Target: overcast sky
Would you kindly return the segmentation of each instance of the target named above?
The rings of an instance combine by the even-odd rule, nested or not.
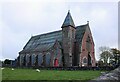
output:
[[[92,32],[93,37],[95,44],[95,51],[96,59],[98,59],[99,50],[97,49],[101,46],[106,46],[116,48],[118,47],[118,3],[116,2],[78,2],[73,0],[69,1],[71,2],[62,0],[58,2],[55,1],[55,0],[51,2],[41,1],[18,1],[18,2],[11,0],[13,1],[6,1],[1,3],[0,6],[0,44],[1,48],[0,53],[0,59],[10,58],[11,59],[15,59],[18,55],[19,51],[21,51],[30,38],[32,36],[40,34],[54,31],[62,29],[61,28],[61,26],[67,14],[68,10],[70,10],[72,17],[76,26],[86,24],[88,20],[89,22],[90,28]],[[82,1],[84,0],[80,0]],[[114,0],[116,1],[118,0]]]

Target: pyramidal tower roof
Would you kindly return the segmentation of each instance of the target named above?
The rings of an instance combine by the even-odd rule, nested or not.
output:
[[[70,26],[75,27],[75,26],[74,22],[70,13],[70,10],[69,10],[65,19],[63,23],[62,28],[68,26]]]

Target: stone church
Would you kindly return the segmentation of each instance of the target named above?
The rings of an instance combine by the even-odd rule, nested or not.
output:
[[[80,67],[85,66],[90,66],[94,67],[95,65],[95,58],[94,47],[94,43],[91,31],[89,26],[89,22],[86,23],[88,24],[77,26],[75,26],[74,22],[71,15],[70,11],[68,11],[67,15],[61,27],[62,30],[60,30],[44,34],[33,36],[30,39],[26,44],[23,49],[23,50],[19,52],[19,55],[17,59],[19,67],[20,66],[25,66],[25,67],[29,66],[50,67],[72,67],[76,66]]]

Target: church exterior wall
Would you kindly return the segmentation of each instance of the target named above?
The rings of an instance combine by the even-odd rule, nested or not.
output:
[[[81,50],[80,59],[80,66],[95,66],[95,57],[94,54],[95,56],[94,51],[94,44],[92,38],[92,34],[91,36],[90,30],[89,30],[85,32],[82,42]],[[87,47],[87,41],[86,43],[87,39],[88,36],[90,36],[90,47],[88,51]],[[86,56],[86,58],[88,63],[86,64],[83,63],[83,61]],[[89,54],[91,58],[91,61],[88,61],[89,58],[88,57]],[[91,62],[91,65],[88,65],[89,62]]]
[[[75,28],[71,26],[67,26],[69,27],[62,27],[63,35],[62,39],[63,53],[65,62],[64,62],[66,67],[69,67],[73,66],[74,56],[74,48],[75,34]]]
[[[55,62],[55,59],[59,60],[58,61],[58,65],[56,66],[62,67],[63,66],[62,57],[62,52],[60,48],[59,49],[59,45],[57,42],[54,46],[54,47],[47,51],[43,52],[38,52],[24,53],[19,55],[19,61],[18,61],[20,64],[20,66],[24,66],[28,67],[32,66],[33,67],[35,66],[40,67],[38,66],[42,67],[40,66],[45,67],[54,67],[55,65],[54,66]]]

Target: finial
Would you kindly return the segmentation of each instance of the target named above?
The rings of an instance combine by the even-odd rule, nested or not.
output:
[[[89,24],[89,21],[87,21],[87,24]]]

